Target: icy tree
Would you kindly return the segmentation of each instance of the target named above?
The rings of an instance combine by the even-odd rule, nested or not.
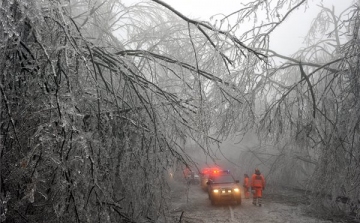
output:
[[[196,140],[206,153],[209,141],[218,141],[209,136],[213,116],[209,111],[218,109],[216,103],[227,101],[231,106],[243,103],[244,90],[231,83],[233,72],[229,69],[247,54],[262,61],[266,56],[248,47],[231,34],[214,28],[211,24],[188,19],[161,2],[139,4],[132,7],[126,7],[117,1],[108,1],[101,3],[94,1],[24,1],[8,0],[1,3],[1,52],[0,61],[1,71],[1,201],[6,208],[2,209],[2,220],[10,222],[76,222],[128,222],[155,221],[167,218],[168,189],[164,172],[176,162],[181,162],[188,166],[192,161],[184,151],[184,143],[187,139]],[[232,51],[228,56],[224,51]]]
[[[290,56],[280,54],[269,48],[268,40],[271,33],[277,25],[291,15],[291,11],[303,6],[307,1],[281,1],[277,3],[264,1],[253,1],[243,10],[236,12],[242,21],[248,14],[256,15],[254,9],[259,8],[266,12],[267,17],[249,31],[244,33],[242,40],[249,39],[252,45],[268,56],[268,64],[255,72],[256,87],[252,88],[255,100],[259,138],[263,140],[263,144],[255,155],[259,162],[271,168],[268,174],[270,180],[288,186],[306,188],[316,196],[314,204],[320,204],[319,200],[327,204],[330,196],[333,206],[337,209],[336,198],[345,198],[350,206],[349,213],[354,214],[358,213],[359,188],[359,162],[358,158],[359,138],[359,68],[358,64],[359,4],[353,4],[343,12],[337,13],[335,8],[329,8],[319,5],[321,11],[314,20],[307,35],[305,40],[307,47]],[[273,145],[274,149],[267,149],[265,145]],[[284,7],[292,9],[284,13]]]
[[[6,0],[1,3],[0,55],[1,127],[1,201],[6,208],[1,209],[1,219],[11,222],[80,222],[151,222],[171,220],[167,213],[168,190],[165,173],[177,161],[191,166],[192,162],[183,145],[189,140],[195,141],[207,155],[212,155],[208,147],[211,142],[218,142],[232,134],[243,134],[250,130],[257,130],[260,139],[275,144],[279,151],[263,162],[270,165],[274,178],[294,177],[290,170],[296,169],[312,177],[310,188],[320,196],[331,192],[335,196],[342,195],[357,200],[358,190],[359,105],[357,100],[359,91],[358,58],[358,6],[354,5],[339,18],[332,10],[325,8],[313,25],[308,37],[309,47],[290,57],[285,57],[269,49],[269,40],[271,32],[306,1],[254,1],[214,24],[188,18],[162,1],[156,0],[125,6],[119,1],[112,0],[100,2],[89,0],[65,1],[28,1]],[[240,30],[242,24],[249,19],[255,22],[251,30]],[[328,33],[330,38],[317,41],[317,33]],[[266,20],[258,19],[259,8],[265,10]],[[275,58],[284,58],[285,63],[278,65]],[[300,179],[292,178],[291,183]]]

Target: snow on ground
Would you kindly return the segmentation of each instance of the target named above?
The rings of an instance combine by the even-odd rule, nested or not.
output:
[[[330,221],[307,216],[306,215],[304,209],[304,204],[300,202],[298,204],[279,199],[274,196],[269,195],[266,199],[266,191],[264,191],[264,199],[262,207],[254,206],[251,199],[243,199],[241,205],[227,204],[226,203],[212,206],[206,192],[202,190],[199,185],[188,185],[179,183],[173,191],[173,196],[171,204],[171,213],[178,223],[181,215],[181,223],[234,223],[232,222],[241,223],[261,223],[263,222],[270,223],[329,223],[335,221]]]

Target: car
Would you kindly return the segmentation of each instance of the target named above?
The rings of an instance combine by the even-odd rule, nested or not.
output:
[[[220,202],[234,202],[238,204],[239,206],[241,203],[241,192],[240,188],[239,180],[235,180],[233,176],[229,173],[221,173],[221,174],[214,176],[211,177],[207,183],[208,189],[207,188],[209,199],[211,200],[211,204],[214,205]]]
[[[212,176],[216,175],[221,172],[220,168],[214,167],[212,168],[203,168],[200,173],[200,184],[201,188],[205,191],[207,191],[208,186],[207,183],[209,179]]]

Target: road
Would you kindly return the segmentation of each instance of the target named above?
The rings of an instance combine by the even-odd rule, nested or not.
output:
[[[172,199],[171,212],[176,222],[187,223],[236,223],[260,223],[264,222],[269,223],[326,223],[333,222],[310,217],[305,215],[301,204],[281,203],[271,199],[265,199],[266,191],[264,191],[264,199],[262,207],[254,206],[251,199],[242,199],[242,205],[228,204],[225,203],[212,206],[206,192],[202,190],[199,185],[190,185],[185,187]]]

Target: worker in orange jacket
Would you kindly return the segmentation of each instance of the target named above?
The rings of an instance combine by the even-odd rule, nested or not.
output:
[[[263,175],[260,172],[258,168],[257,169],[256,167],[255,172],[252,176],[251,181],[251,190],[254,191],[253,194],[253,203],[256,207],[257,202],[258,203],[260,207],[262,204],[262,191],[265,190],[265,179]]]
[[[245,198],[248,199],[250,198],[250,194],[249,190],[250,186],[249,176],[246,174],[244,174],[244,181],[243,185]]]

